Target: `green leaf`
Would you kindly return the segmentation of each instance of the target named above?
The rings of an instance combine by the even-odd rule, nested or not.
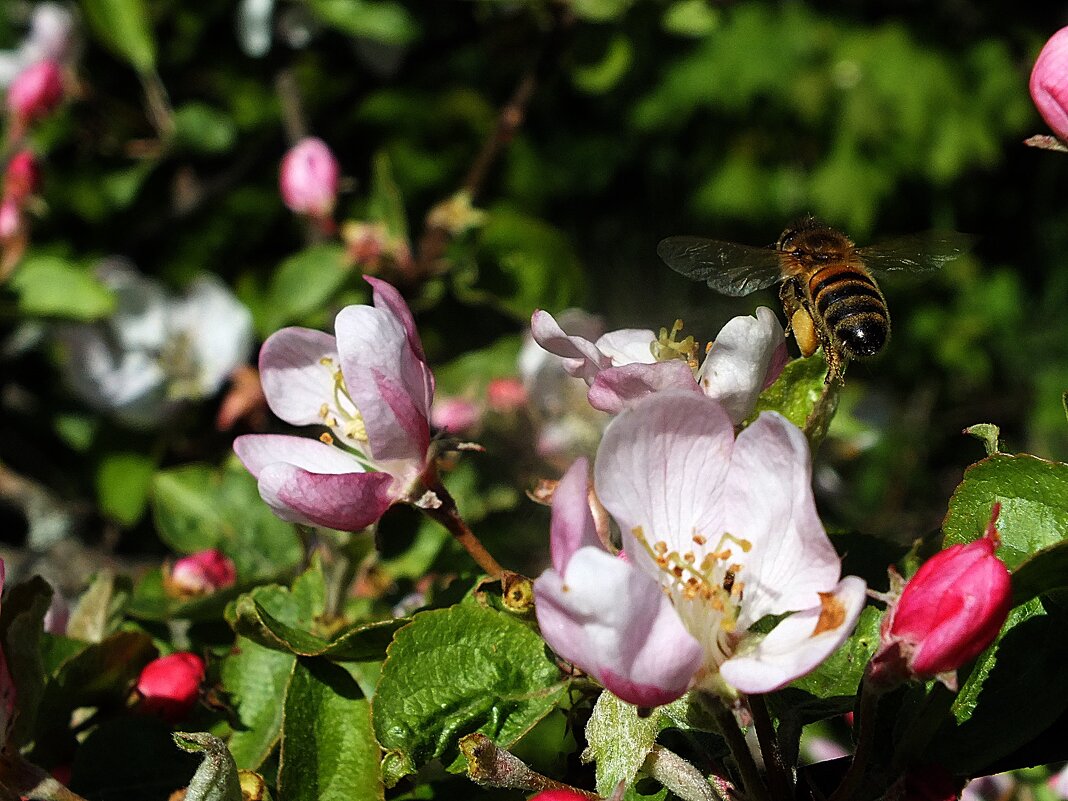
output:
[[[990,520],[994,503],[1002,504],[997,526],[1002,542],[997,554],[1012,570],[1033,555],[1068,538],[1068,465],[1044,460],[1030,455],[997,454],[983,459],[966,470],[963,480],[952,496],[943,526],[946,546],[973,541],[982,536]]]
[[[342,666],[319,659],[302,659],[296,661],[286,693],[278,783],[279,797],[299,801],[348,801],[352,799],[384,799],[384,790],[380,765],[380,749],[375,739],[371,724],[370,705],[352,676]]]
[[[382,767],[389,786],[433,759],[442,758],[448,765],[456,759],[458,738],[479,730],[503,748],[509,748],[561,701],[567,686],[555,664],[547,658],[543,640],[517,618],[470,603],[421,613],[395,635],[377,687],[373,708],[373,723],[378,740],[387,751]]]
[[[662,18],[662,25],[665,31],[678,35],[697,38],[702,37],[712,32],[718,25],[720,21],[720,9],[711,6],[704,0],[679,0],[668,7]]]
[[[102,511],[123,526],[131,526],[141,518],[146,506],[156,466],[156,460],[146,455],[135,452],[105,454],[98,466],[96,476],[97,495]]]
[[[365,0],[309,0],[308,4],[313,14],[326,24],[353,37],[366,38],[393,45],[404,45],[410,43],[417,35],[418,29],[411,15],[400,3],[383,0],[379,1]]]
[[[579,89],[590,94],[603,94],[610,91],[624,78],[634,61],[634,49],[629,39],[622,35],[617,35],[609,42],[606,52],[598,63],[574,68],[572,80]]]
[[[583,762],[596,761],[596,786],[598,794],[605,797],[610,796],[621,781],[630,786],[653,746],[660,727],[661,712],[657,710],[640,717],[638,708],[619,699],[608,691],[600,694],[586,727],[587,746],[582,755]]]
[[[379,151],[374,158],[368,204],[368,217],[372,220],[384,223],[387,231],[392,237],[407,240],[408,236],[408,226],[403,197],[394,177],[392,166],[387,151]]]
[[[1068,587],[1068,540],[1039,551],[1018,566],[1012,573],[1012,606],[1018,606],[1040,595],[1059,589]]]
[[[319,310],[327,304],[352,272],[352,266],[342,246],[333,242],[314,245],[287,258],[278,266],[271,279],[263,306],[259,310],[257,325],[262,334],[267,335],[288,324],[303,321],[306,316]]]
[[[191,102],[178,107],[174,112],[175,132],[175,144],[191,151],[212,154],[224,153],[232,149],[237,139],[236,126],[228,114],[221,110],[199,102]]]
[[[190,781],[184,796],[187,801],[242,801],[241,787],[235,762],[224,742],[218,738],[206,733],[176,732],[173,736],[175,744],[184,751],[191,753],[204,752],[204,758]]]
[[[821,351],[810,357],[792,360],[788,362],[779,378],[759,396],[753,417],[763,411],[777,411],[797,426],[803,429],[822,398],[827,387],[825,383],[827,367]]]
[[[117,577],[109,571],[105,570],[94,576],[89,586],[79,599],[69,618],[66,631],[67,635],[92,643],[97,643],[116,631],[122,621],[126,606],[130,596],[130,580],[125,577]]]
[[[255,479],[242,467],[233,461],[221,470],[201,465],[190,465],[157,472],[154,479],[152,499],[154,518],[160,538],[178,553],[191,553],[210,548],[219,548],[234,561],[239,579],[244,582],[273,579],[295,567],[302,557],[303,551],[294,526],[277,518],[260,498]]]
[[[279,699],[283,698],[296,658],[290,653],[269,649],[243,637],[238,637],[234,649],[222,663],[221,674],[223,687],[229,694],[239,720],[229,742],[229,747],[238,767],[257,771],[268,757],[280,738],[283,716],[283,706]]]
[[[18,713],[7,745],[25,743],[36,722],[40,700],[43,692],[44,678],[41,642],[43,635],[43,620],[51,601],[53,590],[42,578],[36,576],[11,588],[0,607],[0,632],[3,650],[16,691]]]
[[[265,647],[307,657],[323,656],[332,659],[346,661],[369,661],[383,658],[394,632],[409,621],[403,619],[394,619],[357,625],[346,630],[334,639],[329,641],[296,627],[286,624],[269,614],[256,599],[257,594],[276,592],[278,588],[259,588],[251,593],[241,596],[227,612],[227,619],[235,632]]]
[[[1068,639],[1063,635],[1068,623],[1068,609],[1051,598],[1036,598],[1012,611],[998,639],[978,659],[952,704],[952,720],[934,738],[925,755],[958,775],[981,775],[984,767],[1010,754],[1039,735],[1068,708],[1068,684],[1063,681],[1064,666],[1068,659]],[[999,766],[1002,770],[1028,766],[1028,761],[1019,764]]]
[[[155,69],[156,47],[146,4],[141,0],[82,0],[82,5],[91,28],[98,39],[112,52],[132,65],[138,72],[145,73]]]
[[[87,271],[76,267],[60,257],[47,255],[28,256],[21,264],[9,283],[18,296],[18,308],[24,314],[34,316],[55,317],[79,321],[91,321],[108,316],[115,310],[115,298],[111,291]]]

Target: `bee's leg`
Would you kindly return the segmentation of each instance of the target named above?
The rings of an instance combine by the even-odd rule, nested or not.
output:
[[[782,285],[780,291],[780,299],[783,305],[787,320],[786,334],[792,333],[803,357],[810,357],[819,346],[821,340],[811,315],[793,280],[787,280]]]

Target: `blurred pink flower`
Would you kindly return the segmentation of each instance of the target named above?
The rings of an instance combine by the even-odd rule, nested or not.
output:
[[[49,114],[58,106],[64,95],[62,72],[58,63],[50,59],[44,59],[27,67],[18,74],[8,88],[6,100],[8,109],[15,119],[17,127],[21,130],[28,124]]]
[[[317,219],[327,219],[332,215],[339,188],[340,167],[333,153],[323,140],[313,137],[308,137],[301,140],[286,153],[281,163],[279,182],[281,196],[287,207],[295,213],[307,215]]]
[[[35,157],[31,151],[25,149],[19,151],[10,159],[5,170],[3,188],[3,196],[5,200],[10,200],[21,204],[37,190],[40,180],[40,170]]]
[[[1040,114],[1059,139],[1068,140],[1068,26],[1056,32],[1043,47],[1034,65],[1030,79],[1030,93]]]
[[[935,677],[951,689],[956,689],[956,669],[976,657],[996,638],[1011,608],[1011,580],[1007,567],[994,553],[1000,542],[995,526],[999,510],[996,503],[985,536],[966,545],[954,545],[936,554],[922,565],[900,591],[900,595],[890,606],[881,626],[881,643],[869,666],[869,677],[879,686],[893,686],[906,679],[925,680]]]
[[[440,399],[434,403],[431,414],[431,421],[434,427],[455,435],[471,430],[478,423],[481,416],[481,410],[478,405],[471,401],[463,398],[454,397]]]
[[[20,233],[23,229],[24,220],[22,211],[19,202],[8,198],[5,198],[0,201],[0,240],[8,240]]]
[[[167,573],[165,582],[169,591],[178,596],[195,596],[209,594],[232,586],[236,581],[236,570],[234,564],[230,558],[217,549],[208,549],[178,559]]]
[[[195,654],[187,652],[177,652],[167,656],[155,659],[144,667],[137,682],[137,690],[141,698],[140,709],[170,722],[176,722],[184,718],[196,703],[200,686],[205,676],[205,666],[203,660]]]
[[[635,403],[610,422],[598,451],[595,472],[595,493],[622,530],[624,558],[610,554],[598,542],[587,500],[585,461],[576,462],[555,491],[551,529],[552,566],[535,581],[537,617],[545,640],[559,654],[591,674],[621,699],[644,707],[667,703],[695,686],[722,694],[770,692],[813,670],[850,634],[865,603],[865,582],[853,576],[840,580],[840,561],[816,514],[810,479],[810,456],[804,435],[781,416],[766,412],[735,438],[733,423],[720,403],[695,392],[663,391]],[[761,636],[748,629],[767,615],[786,615],[770,633]]]
[[[398,291],[383,280],[365,277],[373,288],[374,306],[354,305],[342,309],[335,321],[336,337],[314,330],[292,327],[276,332],[264,344],[260,354],[261,381],[270,409],[291,425],[326,425],[333,431],[320,441],[289,435],[244,435],[234,442],[234,451],[258,481],[261,497],[282,519],[355,532],[375,522],[394,502],[416,502],[424,491],[422,480],[429,462],[430,412],[435,387],[411,313]],[[346,448],[334,447],[335,439]]]
[[[653,392],[671,389],[700,392],[721,402],[736,425],[751,415],[759,393],[778,376],[786,362],[785,335],[777,317],[770,309],[759,307],[755,316],[734,317],[722,329],[699,367],[675,356],[661,360],[655,354],[660,340],[652,331],[644,329],[623,329],[607,333],[594,342],[581,336],[568,335],[547,312],[537,310],[532,317],[531,328],[535,341],[545,349],[561,358],[568,373],[586,381],[590,388],[588,398],[594,408],[615,414],[629,404]]]
[[[524,406],[528,401],[527,392],[521,380],[517,378],[495,378],[488,383],[486,391],[486,399],[490,408],[501,413],[506,413],[514,411]]]

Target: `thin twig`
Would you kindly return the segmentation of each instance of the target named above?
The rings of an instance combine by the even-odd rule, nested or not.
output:
[[[724,799],[695,766],[672,751],[658,744],[654,744],[643,765],[643,770],[684,801],[724,801]]]
[[[769,790],[774,798],[791,798],[793,794],[793,784],[791,775],[783,760],[778,738],[763,695],[748,695],[748,700],[767,773]]]
[[[486,549],[464,520],[454,500],[439,479],[435,478],[427,483],[431,493],[435,496],[438,503],[418,506],[426,514],[447,529],[464,548],[484,572],[494,579],[500,579],[504,572],[502,567]]]
[[[721,734],[725,739],[738,767],[743,781],[746,798],[750,801],[771,801],[771,797],[758,768],[745,737],[733,713],[714,693],[698,691],[695,695],[699,701],[714,717]]]
[[[600,798],[596,794],[557,781],[534,771],[507,750],[500,748],[485,734],[475,733],[461,738],[458,746],[468,762],[468,777],[480,785],[537,792],[548,790],[567,790],[593,800]]]
[[[875,738],[875,720],[879,697],[879,693],[871,688],[867,681],[862,688],[860,706],[857,717],[857,747],[852,761],[837,789],[833,792],[828,801],[845,801],[853,796],[864,776]]]

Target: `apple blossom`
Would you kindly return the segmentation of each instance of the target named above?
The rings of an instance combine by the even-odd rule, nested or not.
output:
[[[554,496],[551,535],[552,567],[536,580],[537,615],[544,637],[553,649],[591,674],[623,700],[643,706],[667,703],[694,686],[724,695],[771,692],[814,669],[850,634],[865,602],[865,583],[857,577],[840,578],[840,562],[817,516],[811,490],[809,450],[804,434],[778,414],[765,412],[735,438],[733,424],[722,404],[697,392],[665,390],[632,404],[608,425],[596,458],[595,493],[622,530],[624,558],[613,556],[598,544],[585,493],[585,466],[580,461],[564,478]],[[749,629],[767,615],[787,615],[765,636]]]
[[[293,146],[285,155],[281,163],[279,177],[279,188],[285,205],[294,213],[307,215],[319,219],[329,218],[333,211],[337,196],[339,184],[340,167],[333,153],[323,140],[313,137],[306,137]]]
[[[397,290],[384,281],[366,276],[373,289],[374,305],[352,305],[341,310],[335,321],[336,337],[310,329],[291,327],[274,333],[264,344],[260,354],[261,379],[268,404],[276,416],[293,425],[325,425],[333,431],[319,440],[287,435],[244,435],[234,442],[234,451],[258,481],[261,498],[284,520],[356,531],[376,521],[393,502],[416,502],[425,491],[423,480],[429,463],[430,431],[429,417],[435,385],[410,312]]]
[[[1032,98],[1040,114],[1059,139],[1064,140],[1068,139],[1068,26],[1056,32],[1043,47],[1036,61],[1031,74],[1029,87]]]
[[[759,307],[755,316],[735,317],[723,327],[700,366],[696,365],[695,345],[692,341],[674,342],[674,329],[669,340],[646,329],[624,329],[610,332],[593,341],[585,337],[567,334],[547,312],[537,310],[532,317],[531,329],[536,342],[548,351],[562,358],[565,369],[572,375],[583,379],[589,386],[589,401],[596,409],[616,414],[628,404],[652,392],[670,389],[700,392],[721,402],[734,423],[738,424],[751,414],[759,393],[778,376],[786,362],[785,335],[777,317],[770,309]]]
[[[979,655],[997,636],[1011,608],[1011,581],[1009,571],[995,553],[1000,541],[995,527],[1000,505],[996,505],[984,536],[970,543],[954,545],[936,554],[921,566],[891,603],[881,627],[881,643],[869,666],[869,678],[876,687],[891,687],[908,678],[922,680],[937,678],[951,689],[956,689],[956,669]]]
[[[140,709],[170,722],[177,722],[186,716],[196,703],[200,686],[205,676],[205,665],[201,657],[189,652],[176,652],[149,662],[142,670],[137,682],[137,690],[141,698]]]
[[[73,13],[64,5],[52,2],[37,3],[33,8],[28,34],[15,50],[0,51],[0,87],[9,86],[17,75],[30,66],[43,60],[50,60],[61,63],[67,62],[72,54],[75,40]]]
[[[208,549],[180,558],[166,571],[165,585],[172,594],[180,596],[195,596],[209,594],[232,586],[236,581],[236,570],[234,564],[230,558],[217,549]]]
[[[252,315],[217,278],[205,275],[195,280],[181,297],[172,297],[157,283],[120,259],[103,261],[95,273],[116,295],[116,310],[108,320],[90,324],[69,324],[58,329],[57,336],[65,353],[63,366],[66,382],[77,395],[94,407],[111,414],[128,426],[143,428],[157,425],[185,402],[215,394],[235,368],[245,363],[252,344]]]

